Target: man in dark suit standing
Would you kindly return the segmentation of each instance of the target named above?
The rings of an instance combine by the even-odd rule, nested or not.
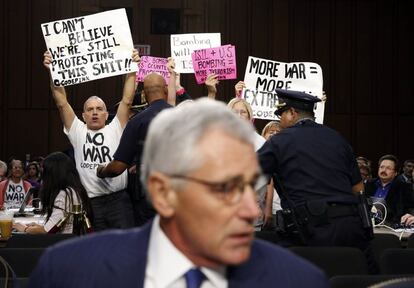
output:
[[[129,230],[107,232],[69,242],[47,250],[42,257],[30,280],[29,287],[241,287],[328,287],[327,280],[320,270],[289,252],[277,246],[254,239],[253,221],[259,213],[255,197],[256,185],[262,177],[253,145],[253,128],[235,115],[221,102],[204,99],[187,105],[162,111],[151,123],[145,143],[141,171],[142,181],[146,186],[153,205],[158,214],[153,221],[142,227]]]

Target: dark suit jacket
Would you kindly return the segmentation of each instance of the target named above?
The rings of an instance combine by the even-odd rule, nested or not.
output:
[[[79,239],[66,241],[50,248],[44,253],[30,279],[29,287],[57,287],[61,288],[68,287],[143,287],[144,281],[151,223],[141,229],[137,228],[129,230],[105,232]],[[255,239],[250,259],[245,263],[236,267],[229,267],[228,272],[229,287],[316,287],[320,288],[329,287],[324,274],[318,269],[306,261],[275,245]]]
[[[410,188],[409,184],[395,178],[392,182],[386,198],[385,198],[387,210],[387,222],[395,223],[399,223],[401,216],[407,213],[413,213],[414,205]],[[370,197],[375,195],[377,188],[376,182],[380,178],[376,178],[367,181],[364,185],[365,185],[365,191],[366,195]]]

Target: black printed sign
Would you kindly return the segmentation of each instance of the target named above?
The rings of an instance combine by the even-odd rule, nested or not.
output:
[[[275,90],[280,89],[302,91],[320,98],[322,97],[323,82],[322,69],[318,64],[309,62],[297,62],[287,63],[270,60],[249,56],[246,68],[244,80],[247,89],[244,89],[242,96],[251,104],[255,118],[272,120],[275,119],[274,111],[278,102]],[[316,121],[323,124],[324,102],[319,102],[315,111]]]

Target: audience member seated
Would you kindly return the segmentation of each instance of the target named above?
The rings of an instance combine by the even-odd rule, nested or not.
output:
[[[378,178],[368,180],[365,184],[365,191],[367,196],[372,197],[374,202],[382,202],[386,207],[386,217],[385,221],[388,223],[399,223],[404,220],[402,216],[408,213],[413,214],[414,210],[413,202],[411,198],[409,185],[400,181],[396,181],[396,179],[398,168],[398,159],[393,155],[383,155],[378,162]]]
[[[4,162],[0,160],[0,182],[6,179],[7,171],[7,164]]]
[[[12,159],[9,165],[8,174],[8,178],[0,183],[0,208],[13,209],[19,209],[25,197],[25,195],[32,186],[29,182],[23,179],[24,172],[23,167],[23,162],[20,160]]]
[[[405,160],[402,168],[402,172],[401,174],[397,176],[397,179],[403,182],[412,184],[413,183],[413,179],[412,177],[414,165],[414,160],[410,160],[412,159],[408,160]]]
[[[46,217],[46,222],[44,225],[15,223],[13,226],[17,231],[32,234],[59,233],[72,233],[74,228],[73,217],[74,208],[73,205],[81,205],[81,212],[85,212],[87,218],[91,218],[91,212],[90,201],[85,190],[80,181],[79,175],[73,162],[68,156],[61,152],[57,152],[51,154],[44,159],[43,181],[40,193],[43,213]]]
[[[41,176],[40,171],[40,164],[34,161],[28,164],[26,168],[25,180],[29,182],[32,186],[33,187],[39,189],[40,187]]]
[[[363,164],[361,165],[359,165],[359,169],[361,176],[362,179],[365,184],[368,180],[372,179],[372,175],[370,166]]]
[[[410,188],[411,198],[414,202],[414,183],[413,179],[414,169],[414,160],[410,160],[412,159],[408,160],[405,160],[402,168],[402,172],[401,174],[397,176],[397,181],[400,181],[408,184]]]
[[[367,167],[371,168],[371,161],[365,157],[361,156],[358,156],[357,158],[356,156],[356,160],[359,166],[369,166]]]

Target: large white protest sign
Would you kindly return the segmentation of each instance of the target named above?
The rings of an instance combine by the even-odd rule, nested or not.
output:
[[[242,96],[251,104],[255,118],[273,120],[278,118],[274,114],[278,101],[275,91],[277,88],[291,90],[302,91],[317,97],[322,98],[323,81],[322,70],[318,64],[307,62],[298,62],[286,63],[249,56],[246,68],[244,80],[247,89],[244,89]],[[324,107],[324,102],[318,102],[315,113],[317,123],[323,123]]]
[[[171,35],[170,39],[171,49],[171,57],[173,57],[175,61],[175,68],[176,72],[181,73],[194,73],[192,62],[192,54],[194,50],[202,49],[207,48],[211,48],[221,46],[221,37],[220,33],[196,33],[194,34],[175,34]]]
[[[47,48],[52,57],[51,70],[54,85],[59,86],[64,86],[71,85],[93,80],[127,73],[137,71],[138,67],[136,63],[132,62],[132,57],[133,43],[125,9],[117,9],[87,16],[62,20],[41,24],[41,28],[44,36]]]

